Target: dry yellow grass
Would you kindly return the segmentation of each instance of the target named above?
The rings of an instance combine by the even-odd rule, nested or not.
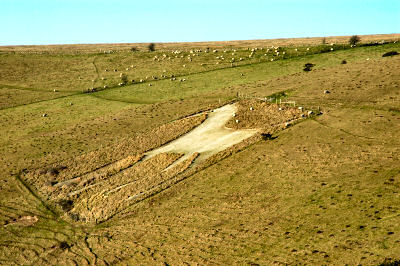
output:
[[[400,180],[399,104],[400,62],[399,57],[381,58],[384,52],[398,49],[398,43],[386,46],[358,48],[330,53],[311,55],[269,63],[263,63],[195,75],[177,90],[177,84],[161,85],[165,81],[159,81],[147,92],[166,92],[188,90],[193,97],[179,99],[167,98],[154,103],[134,104],[120,101],[135,95],[140,87],[127,87],[118,94],[112,90],[103,94],[78,95],[16,107],[12,104],[1,111],[0,121],[3,126],[1,137],[0,262],[7,265],[20,264],[171,264],[372,264],[399,260],[400,206],[399,196]],[[90,183],[90,170],[101,181],[109,172],[114,176],[112,188],[116,188],[118,177],[129,179],[129,175],[123,176],[123,169],[133,169],[140,159],[142,151],[156,147],[186,132],[201,120],[175,124],[174,134],[165,134],[172,121],[205,109],[214,108],[233,99],[238,91],[256,97],[264,97],[277,92],[287,91],[289,98],[309,110],[321,109],[322,114],[275,133],[272,139],[264,140],[259,135],[210,158],[199,168],[189,167],[190,159],[166,176],[155,174],[148,180],[140,173],[138,186],[126,187],[127,197],[170,177],[174,178],[130,204],[121,201],[119,206],[95,217],[113,217],[97,226],[72,221],[63,217],[64,212],[52,206],[50,193],[45,185],[50,173],[39,175],[40,170],[64,165],[70,168],[59,170],[59,182],[81,175]],[[302,67],[306,62],[317,63],[316,67],[309,73],[302,72]],[[95,198],[90,204],[98,210],[109,202]],[[249,126],[265,122],[257,115],[254,119],[249,117]],[[209,90],[198,92],[190,87],[205,87],[211,82]],[[171,162],[180,155],[163,155],[166,162]],[[78,204],[81,212],[94,219],[91,213],[82,211],[84,206]],[[145,171],[153,171],[150,160]],[[85,202],[90,197],[80,197],[77,201]],[[349,62],[344,65],[339,64],[344,58]],[[15,102],[25,102],[16,95]],[[244,103],[243,110],[247,112],[248,105]],[[41,115],[45,112],[49,114],[45,119]],[[68,105],[72,98],[74,106]]]

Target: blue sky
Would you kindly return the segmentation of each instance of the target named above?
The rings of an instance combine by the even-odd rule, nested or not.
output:
[[[154,0],[140,1],[112,0],[0,0],[0,45],[35,44],[104,43],[139,42],[221,41],[231,40],[283,38],[388,33],[400,33],[400,0],[332,0],[328,1],[306,0],[299,1],[291,0],[244,0],[240,1],[236,0],[185,0],[162,1]]]

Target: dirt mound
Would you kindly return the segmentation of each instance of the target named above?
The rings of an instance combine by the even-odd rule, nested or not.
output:
[[[283,104],[273,104],[268,102],[255,99],[245,100],[238,102],[237,112],[231,118],[226,125],[228,127],[236,130],[241,129],[245,129],[258,128],[267,133],[273,133],[283,129],[291,125],[297,121],[308,116],[308,111],[301,107],[294,107]]]

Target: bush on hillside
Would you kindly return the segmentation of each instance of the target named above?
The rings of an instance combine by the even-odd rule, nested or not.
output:
[[[154,43],[150,43],[148,46],[149,51],[152,51],[150,52],[155,51],[155,44]]]
[[[304,66],[303,71],[307,72],[311,71],[313,66],[315,66],[315,64],[310,63],[306,63]]]
[[[351,45],[355,45],[361,41],[361,38],[357,35],[353,35],[349,40],[349,44]]]

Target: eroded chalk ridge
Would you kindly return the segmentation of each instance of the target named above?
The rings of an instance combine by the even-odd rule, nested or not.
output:
[[[245,108],[253,112],[254,108],[239,105],[240,109],[237,116],[238,104],[230,104],[209,112],[207,118],[198,126],[184,135],[160,147],[143,154],[129,156],[117,161],[81,175],[67,178],[54,184],[41,186],[40,190],[52,202],[61,206],[66,216],[76,221],[87,222],[102,222],[108,220],[116,214],[121,212],[129,206],[149,197],[167,188],[199,170],[206,164],[208,158],[223,153],[232,147],[255,135],[261,129],[247,128],[229,128],[225,126],[229,120],[232,124],[232,118],[245,115],[241,110]],[[274,112],[285,114],[278,122],[272,117],[274,127],[281,128],[286,120],[293,115],[294,110],[285,111],[272,105],[267,107],[263,104],[257,107],[260,112],[253,114],[264,117],[269,113],[274,114]],[[300,112],[296,110],[296,115],[300,117]]]

